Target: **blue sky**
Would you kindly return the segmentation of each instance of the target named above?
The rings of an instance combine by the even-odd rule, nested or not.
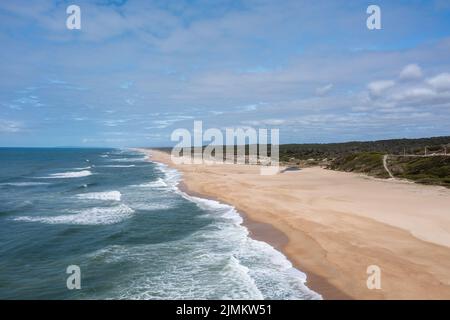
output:
[[[193,120],[202,120],[205,128],[245,127],[264,128],[280,128],[280,142],[328,142],[450,135],[450,0],[422,1],[303,1],[299,0],[271,1],[180,0],[176,1],[41,1],[1,1],[0,8],[0,146],[171,146],[170,135],[175,128],[193,129]],[[382,15],[382,31],[366,29],[366,9],[369,4],[379,4]],[[66,25],[66,7],[71,4],[80,5],[82,17],[82,30],[67,30]]]

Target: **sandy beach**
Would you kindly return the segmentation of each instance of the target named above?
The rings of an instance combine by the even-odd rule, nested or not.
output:
[[[254,238],[265,241],[283,252],[296,267],[308,275],[307,285],[327,299],[450,299],[450,190],[440,187],[426,186],[400,181],[374,179],[362,175],[326,170],[318,167],[286,172],[270,176],[261,176],[258,166],[242,165],[174,165],[169,154],[153,150],[144,150],[151,155],[151,160],[164,163],[181,171],[183,175],[182,187],[189,193],[216,199],[234,206],[244,216],[245,224]],[[369,265],[377,265],[381,270],[381,289],[368,290],[366,283],[368,275],[366,271]]]

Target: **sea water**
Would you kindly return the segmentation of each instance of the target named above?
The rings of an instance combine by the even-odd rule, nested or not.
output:
[[[0,148],[0,299],[321,299],[320,295],[305,287],[306,275],[291,266],[285,256],[266,243],[251,239],[239,214],[233,207],[214,201],[191,196],[179,190],[177,185],[181,178],[180,173],[162,164],[153,162],[140,152],[130,150],[58,148],[50,149]],[[67,277],[66,268],[71,265],[79,266],[81,271],[81,289],[69,290],[66,285]]]

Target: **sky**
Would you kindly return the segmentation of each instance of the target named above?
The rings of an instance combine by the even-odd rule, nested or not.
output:
[[[398,138],[411,138],[450,135],[450,0],[371,1],[233,0],[79,1],[0,1],[0,146],[101,146],[112,147],[173,145],[169,138],[174,129],[183,128],[193,131],[193,121],[203,121],[203,128],[279,128],[281,143],[320,143]],[[66,8],[73,3],[81,8],[81,30],[68,30]],[[373,3],[381,8],[381,30],[368,30],[366,9]]]

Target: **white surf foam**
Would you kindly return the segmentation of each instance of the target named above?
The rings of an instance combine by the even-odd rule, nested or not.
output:
[[[177,187],[181,177],[180,173],[164,164],[157,163],[157,168],[166,175],[163,181],[175,188],[175,191],[207,212],[211,213],[213,218],[223,219],[223,222],[218,222],[216,232],[211,233],[205,237],[214,237],[214,242],[218,239],[228,239],[234,250],[233,258],[237,260],[231,259],[229,264],[230,272],[240,274],[243,281],[253,288],[252,282],[258,290],[250,289],[252,299],[259,299],[263,298],[276,299],[322,299],[321,295],[309,289],[306,285],[306,274],[295,268],[283,254],[267,243],[250,238],[248,230],[243,224],[243,219],[234,207],[217,201],[188,195]],[[222,298],[232,298],[236,296],[232,294]]]
[[[156,273],[152,276],[149,266],[142,270],[142,276],[134,277],[119,287],[112,297],[119,297],[129,299],[175,299],[179,298],[204,299],[321,299],[320,295],[305,287],[306,275],[293,267],[285,256],[267,243],[255,240],[249,237],[248,229],[242,225],[243,220],[234,207],[212,200],[191,196],[177,188],[182,174],[162,163],[154,162],[157,170],[163,173],[163,178],[140,185],[158,189],[172,190],[201,208],[205,218],[213,220],[212,222],[190,236],[176,242],[165,243],[137,248],[123,248],[127,252],[117,252],[116,247],[110,257],[116,259],[123,254],[123,259],[143,259],[152,261],[153,255],[157,255],[158,265],[164,265],[164,259],[168,258],[167,264],[172,267],[162,274]],[[221,268],[219,272],[221,276],[217,277],[217,268]],[[161,286],[165,290],[158,290]],[[196,282],[191,282],[194,277]]]
[[[135,167],[135,165],[103,165],[105,166],[101,166],[103,167],[118,168],[124,168]]]
[[[23,216],[14,218],[15,221],[33,222],[37,222],[51,224],[65,224],[88,225],[102,225],[115,224],[131,217],[134,212],[134,210],[123,204],[112,207],[100,207],[87,209],[75,214],[69,214],[54,216]]]
[[[54,178],[54,179],[65,178],[75,178],[84,177],[92,175],[92,172],[88,170],[82,170],[84,171],[79,171],[67,172],[50,174],[49,176],[45,177],[39,177],[41,178],[45,178],[49,179]]]
[[[181,177],[181,176],[180,172],[175,169],[173,169],[164,164],[156,162],[156,167],[160,172],[164,174],[164,176],[163,180],[166,184],[166,185],[174,190],[178,190],[178,185],[180,181]]]
[[[37,186],[43,185],[47,185],[50,183],[38,182],[13,182],[9,183],[0,183],[0,185],[14,186],[19,187]]]
[[[180,194],[186,199],[198,205],[201,209],[206,210],[220,211],[223,218],[230,220],[237,225],[241,225],[243,221],[242,217],[235,209],[235,208],[229,205],[218,202],[218,201],[191,196],[184,192],[180,191]]]
[[[163,179],[159,178],[157,180],[140,184],[138,185],[132,185],[136,187],[149,188],[164,188],[168,187],[168,185]]]
[[[142,157],[136,158],[122,158],[110,159],[110,161],[115,162],[140,162],[145,161],[149,158],[146,156]]]
[[[139,202],[135,202],[131,204],[130,204],[133,209],[140,210],[150,211],[157,210],[165,210],[173,208],[177,206],[175,204],[159,203],[147,203]]]
[[[156,169],[161,172],[165,176],[162,178],[158,178],[157,180],[144,183],[134,186],[138,187],[157,188],[161,188],[170,189],[174,191],[178,191],[178,185],[181,178],[181,174],[175,169],[173,169],[164,164],[157,162],[152,162],[156,165]]]
[[[88,200],[95,200],[116,201],[120,201],[121,199],[121,193],[118,191],[109,191],[105,192],[99,192],[85,193],[76,195],[77,199]]]
[[[278,251],[266,242],[255,240],[250,237],[248,229],[242,225],[243,220],[234,207],[214,201],[185,195],[186,198],[194,202],[216,219],[216,224],[217,229],[209,233],[203,235],[204,241],[220,241],[217,239],[227,239],[227,244],[221,244],[219,245],[227,247],[237,261],[230,261],[230,272],[240,272],[243,282],[247,276],[253,281],[263,297],[269,299],[321,299],[321,295],[309,289],[306,285],[306,275],[294,267],[284,254]]]

